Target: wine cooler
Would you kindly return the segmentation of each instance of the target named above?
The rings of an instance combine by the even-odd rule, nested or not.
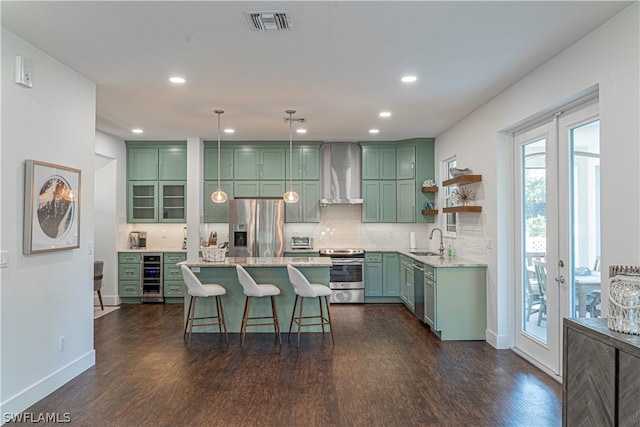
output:
[[[161,253],[145,253],[142,257],[142,268],[143,268],[141,280],[141,302],[163,302],[163,291],[162,274],[163,270]]]

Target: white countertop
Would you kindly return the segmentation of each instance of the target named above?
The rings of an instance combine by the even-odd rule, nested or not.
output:
[[[296,266],[331,266],[331,259],[328,257],[293,257],[226,257],[224,262],[205,262],[201,258],[185,261],[178,265],[184,264],[189,266],[212,267],[225,267],[238,265],[256,267],[262,267],[285,266],[289,264]],[[437,256],[430,256],[416,255],[410,251],[428,251],[421,249],[389,249],[373,248],[364,250],[367,252],[390,253],[398,253],[409,257],[426,265],[437,268],[458,267],[487,267],[487,264],[459,257],[455,257],[450,258],[446,256],[443,261]],[[117,252],[147,252],[151,253],[158,252],[186,252],[186,250],[169,248],[158,248],[154,249],[134,249],[120,250]],[[285,252],[317,252],[319,248],[302,250],[301,249],[293,250],[288,250]]]
[[[288,264],[296,267],[331,267],[331,259],[328,257],[226,257],[223,262],[206,262],[201,258],[187,260],[177,264],[179,266],[184,265],[191,267],[232,267],[239,265],[246,267],[286,267]]]

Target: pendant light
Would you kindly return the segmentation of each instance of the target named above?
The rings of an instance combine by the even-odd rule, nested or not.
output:
[[[292,115],[297,111],[293,110],[286,110],[286,113],[289,114],[289,119],[285,118],[286,122],[288,119],[290,130],[289,138],[290,146],[290,154],[289,181],[289,191],[286,192],[283,197],[285,203],[297,203],[299,199],[299,195],[293,190],[292,183],[292,177],[293,173],[292,166],[292,130],[292,126],[293,120]],[[296,120],[301,120],[300,118]]]
[[[218,137],[217,144],[218,142],[217,148],[218,147],[217,151],[218,171],[218,183],[217,190],[211,194],[211,200],[215,203],[225,203],[227,200],[227,194],[221,189],[220,180],[220,116],[225,112],[222,110],[214,110],[214,113],[217,114],[217,132]]]

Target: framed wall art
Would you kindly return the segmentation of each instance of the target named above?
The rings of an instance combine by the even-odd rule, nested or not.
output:
[[[27,160],[25,166],[25,190],[23,254],[30,254],[73,249],[79,248],[80,220],[80,200],[81,170],[59,165],[32,160]]]

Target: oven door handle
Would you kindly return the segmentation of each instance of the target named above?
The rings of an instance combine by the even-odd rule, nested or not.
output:
[[[332,260],[332,264],[335,265],[344,265],[348,264],[353,265],[362,265],[364,264],[364,260],[360,259],[341,259],[333,258]]]

